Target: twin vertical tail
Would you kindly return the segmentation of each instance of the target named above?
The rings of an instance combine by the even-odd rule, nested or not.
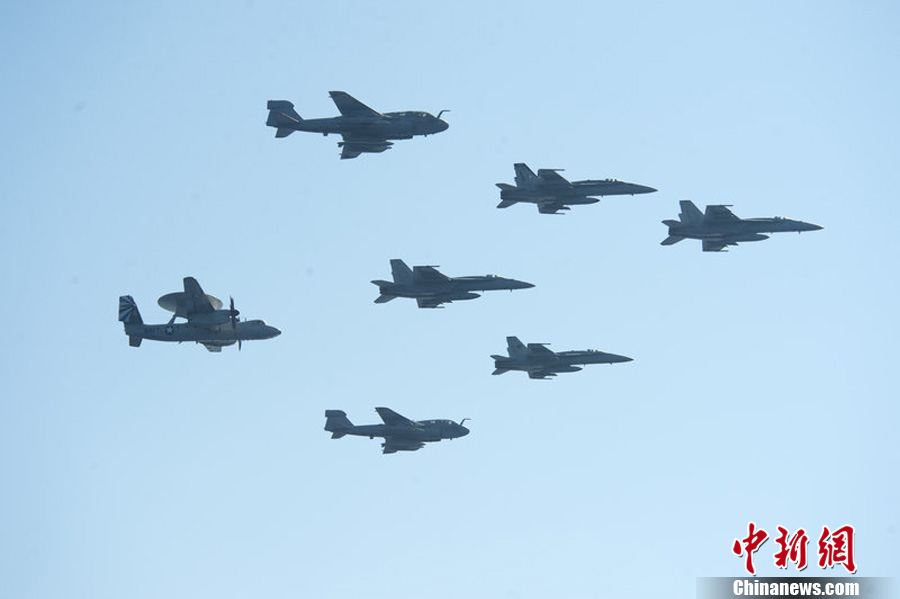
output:
[[[682,223],[700,223],[703,219],[703,214],[693,202],[689,200],[680,201],[681,212],[678,216]]]
[[[120,296],[119,301],[119,311],[118,320],[124,323],[125,329],[127,334],[129,328],[128,324],[142,325],[143,321],[135,302],[131,295]],[[143,338],[138,335],[129,334],[129,345],[133,347],[139,347]]]
[[[413,280],[413,272],[403,260],[397,259],[390,260],[393,280],[395,284],[412,284]]]
[[[299,114],[294,110],[294,106],[290,101],[271,100],[266,104],[269,112],[266,125],[277,128],[276,134],[276,138],[286,137],[296,130],[296,127],[302,120]]]
[[[538,177],[525,163],[514,163],[515,177],[516,186],[526,186]]]
[[[332,433],[332,438],[337,439],[342,437],[353,430],[354,426],[347,417],[345,412],[341,410],[326,410],[325,414],[326,418],[325,430]]]

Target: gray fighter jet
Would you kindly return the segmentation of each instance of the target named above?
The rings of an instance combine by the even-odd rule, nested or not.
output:
[[[495,355],[490,356],[495,360],[495,369],[492,375],[500,375],[511,370],[526,371],[531,379],[543,379],[556,376],[557,373],[576,372],[583,369],[574,364],[586,365],[591,364],[631,362],[632,358],[595,350],[581,350],[554,352],[546,347],[548,343],[530,343],[526,346],[516,337],[512,336],[507,338],[509,356]]]
[[[473,291],[526,289],[535,285],[525,282],[491,275],[460,277],[449,277],[439,272],[436,266],[416,266],[411,270],[401,259],[391,259],[393,281],[376,280],[370,281],[378,286],[381,294],[374,303],[386,303],[398,297],[415,298],[419,308],[439,308],[444,303],[474,299],[481,296]]]
[[[223,303],[216,297],[205,294],[194,277],[184,277],[184,291],[167,294],[159,298],[158,305],[174,314],[166,324],[150,325],[144,323],[132,296],[119,296],[119,321],[123,322],[130,346],[139,347],[143,339],[180,342],[191,341],[204,345],[209,352],[221,352],[222,347],[237,343],[240,351],[242,341],[249,340],[269,339],[281,335],[280,331],[261,320],[240,321],[232,298],[228,309],[222,309]],[[175,323],[175,318],[184,318],[187,323]]]
[[[728,205],[707,205],[705,213],[702,213],[692,201],[680,201],[681,211],[678,220],[665,220],[661,222],[669,227],[669,235],[660,245],[672,245],[686,238],[702,240],[702,248],[703,252],[722,251],[728,246],[744,242],[764,240],[770,237],[762,233],[787,232],[799,232],[822,230],[822,226],[781,217],[741,219],[730,210]]]
[[[504,183],[495,184],[501,189],[501,201],[496,208],[506,208],[520,202],[537,204],[539,212],[543,214],[556,214],[561,210],[570,210],[569,205],[581,205],[597,203],[599,199],[589,196],[630,195],[657,192],[654,188],[612,179],[575,181],[570,182],[557,173],[564,169],[539,169],[537,175],[524,163],[515,163],[514,167],[515,171],[515,186]]]
[[[342,148],[341,159],[355,158],[362,153],[380,153],[390,148],[393,144],[390,140],[410,139],[416,135],[426,136],[444,131],[449,127],[448,123],[440,118],[445,110],[440,111],[436,117],[426,112],[411,111],[380,113],[362,103],[343,91],[330,91],[329,95],[341,113],[339,117],[303,120],[295,110],[291,101],[271,100],[266,104],[269,112],[266,124],[277,129],[276,137],[286,137],[295,131],[318,132],[326,136],[330,133],[340,134],[344,140],[337,145]]]
[[[463,426],[466,417],[458,424],[450,420],[434,420],[412,421],[385,407],[377,407],[376,410],[385,424],[363,425],[357,426],[352,424],[343,410],[325,410],[326,419],[325,430],[331,432],[333,440],[347,435],[366,436],[370,438],[382,437],[386,440],[381,445],[383,454],[390,454],[399,451],[415,451],[423,447],[426,442],[435,442],[445,439],[453,439],[467,435],[471,431]]]

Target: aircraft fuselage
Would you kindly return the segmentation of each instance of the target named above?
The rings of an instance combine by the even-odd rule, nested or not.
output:
[[[265,324],[263,320],[240,321],[233,327],[229,324],[212,327],[203,327],[188,323],[159,324],[125,323],[125,333],[131,337],[160,341],[187,342],[185,341],[206,342],[227,345],[240,341],[269,339],[280,335],[280,331],[276,328]]]
[[[532,185],[501,188],[501,200],[513,200],[536,203],[551,200],[563,201],[565,204],[574,205],[597,203],[597,199],[589,196],[632,195],[656,192],[655,188],[612,179],[605,180],[593,180],[573,181],[569,185],[563,184],[559,185],[545,182],[539,180]]]
[[[454,277],[443,283],[415,284],[408,284],[392,283],[385,281],[378,283],[380,292],[385,295],[414,298],[451,298],[455,300],[475,299],[480,296],[474,291],[503,290],[510,290],[530,288],[535,285],[522,281],[494,276]]]
[[[582,370],[574,365],[581,365],[630,362],[634,359],[629,357],[598,351],[573,350],[560,352],[546,358],[538,356],[531,356],[523,358],[515,357],[495,357],[495,368],[510,370],[543,370],[555,372],[573,372]]]
[[[444,121],[426,113],[386,113],[376,117],[370,116],[340,116],[328,118],[304,119],[292,124],[290,128],[300,131],[321,133],[325,135],[332,134],[337,134],[355,137],[391,140],[398,140],[409,139],[417,135],[426,135],[438,133],[448,128],[448,124]]]
[[[747,241],[757,241],[769,238],[763,233],[788,232],[800,232],[820,230],[822,226],[787,218],[775,217],[777,218],[759,218],[743,219],[733,222],[722,222],[711,225],[684,223],[677,221],[668,221],[669,235],[695,239],[727,240],[736,242]]]

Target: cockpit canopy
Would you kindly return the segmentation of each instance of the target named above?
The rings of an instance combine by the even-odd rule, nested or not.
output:
[[[433,115],[423,111],[404,111],[402,112],[397,112],[391,113],[392,116],[403,117],[420,117],[418,118],[429,117],[434,118]]]

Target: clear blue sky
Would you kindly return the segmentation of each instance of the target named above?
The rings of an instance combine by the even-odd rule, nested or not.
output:
[[[692,597],[697,576],[741,576],[743,562],[729,551],[751,520],[773,533],[777,525],[813,531],[810,552],[822,526],[855,525],[859,576],[895,575],[898,537],[897,270],[898,8],[893,2],[562,2],[5,3],[0,9],[0,247],[5,325],[0,354],[0,596],[17,598],[346,597],[361,594],[398,597]],[[132,294],[148,323],[169,318],[155,301],[189,275],[243,312],[283,329],[280,338],[210,354],[198,346],[150,343],[130,349],[115,314],[118,295]],[[335,138],[301,134],[278,140],[265,125],[267,99],[290,99],[303,117],[334,116],[328,90],[345,90],[378,110],[450,110],[446,133],[397,143],[389,152],[340,162]],[[780,235],[721,254],[703,254],[697,242],[660,246],[681,199],[732,204],[740,217],[785,215],[824,225],[821,233]],[[373,279],[389,277],[389,258],[439,266],[450,276],[492,273],[532,281],[537,287],[426,312],[403,300],[376,306]],[[656,195],[605,199],[561,217],[540,216],[530,205],[498,210],[496,182],[511,182],[519,160],[578,179],[613,177],[657,187]],[[332,439],[323,430],[325,409],[344,409],[355,423],[375,422],[381,404],[412,418],[471,418],[472,435],[409,454],[381,456],[377,440]],[[503,352],[507,334],[565,349],[595,348],[636,358],[540,383],[516,373],[492,378],[490,354]],[[760,575],[774,575],[772,539],[755,558]]]

